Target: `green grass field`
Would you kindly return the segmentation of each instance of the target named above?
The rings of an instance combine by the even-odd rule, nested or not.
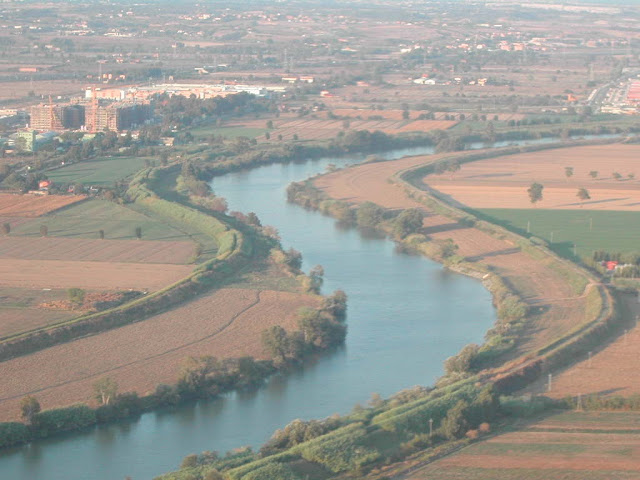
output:
[[[41,225],[48,225],[48,236],[57,237],[84,238],[98,238],[97,232],[101,229],[105,231],[105,239],[135,239],[135,227],[142,227],[142,239],[147,240],[178,241],[188,241],[192,239],[185,233],[165,223],[115,203],[104,200],[90,199],[60,210],[50,215],[33,219],[17,226],[12,231],[13,235],[40,236],[39,230]]]
[[[632,252],[640,250],[640,212],[568,210],[517,209],[481,209],[473,212],[481,218],[500,225],[521,235],[539,237],[550,243],[553,250],[566,258],[574,258],[574,246],[577,257],[591,257],[594,250],[604,250],[612,252]],[[531,226],[527,235],[527,223]]]
[[[63,184],[72,183],[81,183],[87,185],[109,186],[120,180],[127,178],[143,168],[147,157],[104,157],[93,160],[78,163],[47,172],[48,178],[54,182]]]

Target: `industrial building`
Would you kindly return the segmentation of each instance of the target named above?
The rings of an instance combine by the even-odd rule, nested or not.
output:
[[[258,96],[266,96],[272,88],[260,86],[245,85],[207,84],[159,84],[161,85],[140,86],[121,88],[111,88],[103,89],[99,87],[88,87],[85,91],[85,98],[88,99],[131,100],[145,100],[155,95],[166,94],[171,96],[178,95],[189,97],[193,95],[197,98],[202,99],[222,97],[239,93],[249,93]],[[278,91],[282,91],[281,87]]]

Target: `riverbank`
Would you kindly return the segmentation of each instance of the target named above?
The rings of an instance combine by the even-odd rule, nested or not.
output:
[[[485,366],[487,357],[492,357],[494,366],[503,365],[492,373],[500,376],[522,362],[560,348],[563,343],[575,341],[579,331],[583,333],[600,320],[606,325],[615,316],[610,295],[603,287],[590,285],[597,282],[585,271],[560,259],[550,251],[497,227],[478,221],[469,214],[437,200],[426,187],[421,190],[410,180],[424,177],[438,162],[445,163],[455,161],[462,163],[496,155],[508,155],[522,150],[527,151],[565,147],[570,145],[611,143],[611,139],[545,146],[513,147],[490,151],[409,158],[396,161],[357,166],[318,177],[305,184],[305,192],[293,192],[290,199],[307,207],[320,209],[344,221],[351,207],[368,202],[373,202],[390,211],[415,207],[424,213],[422,237],[408,237],[402,241],[412,248],[443,262],[442,247],[448,244],[455,249],[446,261],[458,271],[478,276],[478,270],[488,280],[495,275],[527,306],[527,320],[506,325],[500,321],[488,336],[482,361],[476,367]],[[504,300],[504,292],[497,296],[493,291],[498,305]]]

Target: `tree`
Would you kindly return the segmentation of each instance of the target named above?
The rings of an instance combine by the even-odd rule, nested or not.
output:
[[[330,313],[333,316],[338,319],[342,319],[345,317],[347,308],[347,297],[346,293],[342,290],[337,290],[330,296],[324,298],[323,305],[323,309]]]
[[[568,180],[572,175],[573,177],[574,172],[574,168],[572,167],[566,167],[564,168],[565,172],[565,176],[567,177]]]
[[[589,174],[591,177],[591,178],[595,180],[598,176],[598,171],[593,170],[589,172]]]
[[[273,129],[274,127],[273,121],[272,120],[268,120],[266,123],[266,128],[269,129]]]
[[[309,287],[310,291],[315,293],[319,293],[323,283],[324,270],[321,265],[316,265],[310,270],[309,277],[311,282]]]
[[[109,377],[105,377],[95,382],[93,386],[96,398],[100,403],[102,405],[109,405],[110,401],[115,398],[117,394],[118,386],[116,382]]]
[[[246,222],[251,225],[258,226],[256,227],[261,227],[262,225],[256,213],[254,212],[248,212],[246,218]]]
[[[264,134],[266,140],[270,140],[271,136],[269,132],[266,132],[265,135]]]
[[[47,237],[48,233],[48,227],[45,225],[41,225],[40,228],[40,235],[43,237]]]
[[[448,258],[454,256],[457,251],[460,247],[450,238],[448,238],[442,242],[440,246],[440,255],[444,258]]]
[[[447,438],[451,440],[462,437],[468,429],[468,423],[465,417],[465,413],[468,407],[467,402],[460,400],[454,407],[449,410],[441,425],[442,434]]]
[[[408,109],[404,109],[406,110],[403,110],[402,115],[403,120],[409,120],[410,118],[410,113]]]
[[[183,362],[182,368],[179,381],[180,388],[189,392],[197,394],[202,393],[207,385],[207,379],[210,375],[218,373],[223,371],[223,365],[213,356],[206,355],[197,357],[191,356],[187,357]]]
[[[629,180],[633,180],[635,178],[635,174],[633,173],[629,173],[627,176]]]
[[[41,407],[37,399],[31,396],[27,396],[21,400],[20,405],[21,416],[27,424],[31,425],[36,414],[37,414],[41,411]]]
[[[393,230],[395,235],[400,238],[404,238],[409,235],[418,231],[422,228],[423,224],[424,215],[422,211],[418,209],[408,209],[401,212],[393,221]]]
[[[84,301],[85,295],[85,291],[79,288],[69,288],[67,291],[67,295],[69,300],[73,305],[77,306],[81,305]]]
[[[195,454],[190,454],[185,457],[182,462],[180,466],[181,469],[189,468],[194,467],[198,465],[198,456]]]
[[[4,235],[9,235],[11,230],[10,224],[7,222],[6,222],[2,224],[1,229],[1,233]]]
[[[142,237],[142,228],[139,226],[135,228],[135,234],[136,238],[140,240]]]
[[[262,332],[262,343],[264,348],[276,361],[283,362],[286,360],[286,356],[288,349],[288,338],[286,330],[280,326],[275,325]]]
[[[451,161],[447,162],[447,166],[446,170],[450,173],[450,177],[452,180],[455,174],[455,173],[461,169],[460,163],[456,160],[449,160]]]
[[[585,188],[580,188],[577,193],[577,197],[583,202],[590,199],[591,198],[587,189]],[[581,207],[583,206],[582,204]]]
[[[321,348],[326,348],[343,342],[346,334],[346,327],[339,323],[331,320],[322,315],[319,311],[303,307],[300,311],[300,316],[298,320],[298,325],[304,336],[304,341],[308,344]]]
[[[100,239],[104,239],[105,237],[105,233],[103,229],[101,229],[98,231],[98,235]]]
[[[356,212],[356,222],[359,227],[368,228],[375,228],[383,219],[383,209],[377,205],[371,202],[365,202],[359,206]]]
[[[544,186],[534,181],[527,190],[531,203],[535,205],[535,204],[543,199],[543,192]]]
[[[622,175],[618,172],[614,172],[613,171],[612,176],[615,180],[620,181],[622,177]]]

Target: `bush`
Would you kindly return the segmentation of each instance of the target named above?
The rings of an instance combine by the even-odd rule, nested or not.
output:
[[[362,442],[366,434],[366,430],[361,424],[355,423],[339,429],[298,446],[293,451],[300,454],[306,460],[321,464],[334,473],[349,471],[376,460],[380,457],[380,453],[373,448],[364,446]]]
[[[96,424],[97,421],[96,412],[85,405],[75,405],[70,407],[48,410],[38,413],[34,418],[35,435],[41,437],[45,437],[56,433],[81,429]]]
[[[3,423],[0,423],[0,448],[2,448],[27,442],[30,438],[30,433],[28,427],[22,423],[16,422],[7,422]]]
[[[383,220],[383,216],[384,212],[382,208],[371,202],[366,202],[359,206],[356,212],[356,222],[358,227],[365,228],[376,228]]]

